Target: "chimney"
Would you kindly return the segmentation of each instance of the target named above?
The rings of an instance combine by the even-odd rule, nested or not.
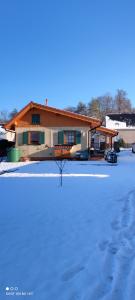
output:
[[[48,106],[48,99],[46,97],[45,102],[45,106]]]

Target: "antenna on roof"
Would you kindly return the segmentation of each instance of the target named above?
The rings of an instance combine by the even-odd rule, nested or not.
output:
[[[48,99],[46,97],[45,102],[45,106],[48,106]]]

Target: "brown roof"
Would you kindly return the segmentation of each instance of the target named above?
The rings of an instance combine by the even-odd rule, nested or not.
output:
[[[21,118],[27,112],[32,108],[35,108],[45,110],[46,112],[50,112],[68,117],[79,120],[86,122],[88,122],[89,125],[93,124],[93,127],[100,126],[101,126],[101,122],[100,120],[93,117],[92,118],[90,117],[79,114],[64,110],[60,109],[59,109],[45,105],[43,105],[36,103],[32,101],[29,103],[21,110],[8,122],[3,126],[7,129],[10,129],[12,125],[15,125],[15,122]]]
[[[98,127],[97,126],[96,131],[103,133],[101,134],[105,134],[109,136],[113,137],[118,135],[118,131],[106,128],[107,127],[100,126],[102,127]]]

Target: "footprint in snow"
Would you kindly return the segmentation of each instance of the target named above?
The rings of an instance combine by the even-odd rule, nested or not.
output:
[[[67,281],[73,278],[74,277],[79,273],[85,269],[85,267],[83,266],[76,266],[67,271],[62,275],[62,281]]]
[[[106,247],[107,249],[108,241],[106,240],[101,241],[98,245],[100,247],[98,248],[102,251],[105,251]]]
[[[120,229],[120,225],[118,220],[114,220],[116,221],[112,221],[111,224],[112,229],[117,231],[118,230]]]
[[[116,244],[112,242],[110,244],[109,242],[108,249],[108,250],[111,254],[115,255],[118,251],[119,250]]]

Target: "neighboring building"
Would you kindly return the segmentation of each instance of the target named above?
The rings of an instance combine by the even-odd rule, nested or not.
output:
[[[7,140],[11,142],[14,142],[15,140],[15,131],[11,130],[5,130],[2,126],[4,125],[0,126],[0,140]]]
[[[7,154],[7,152],[9,148],[14,146],[15,144],[15,131],[10,130],[6,130],[2,127],[5,125],[1,123],[0,126],[0,158],[6,156]]]
[[[117,140],[121,138],[122,138],[127,145],[130,145],[135,142],[135,114],[133,113],[123,113],[119,114],[108,114],[106,117],[106,127],[111,129],[114,130],[118,130],[119,134],[118,135],[115,139]]]
[[[98,128],[106,134],[108,134],[107,128],[101,129],[101,121],[95,118],[91,118],[82,115],[59,109],[54,108],[46,105],[42,105],[32,102],[31,102],[26,106],[11,120],[3,127],[7,130],[11,130],[15,131],[16,135],[15,146],[19,148],[22,153],[22,157],[28,157],[34,160],[41,160],[47,158],[64,155],[65,156],[74,156],[77,150],[85,150],[90,148],[91,133],[92,129]],[[112,130],[109,130],[109,135],[113,136],[118,134]]]

